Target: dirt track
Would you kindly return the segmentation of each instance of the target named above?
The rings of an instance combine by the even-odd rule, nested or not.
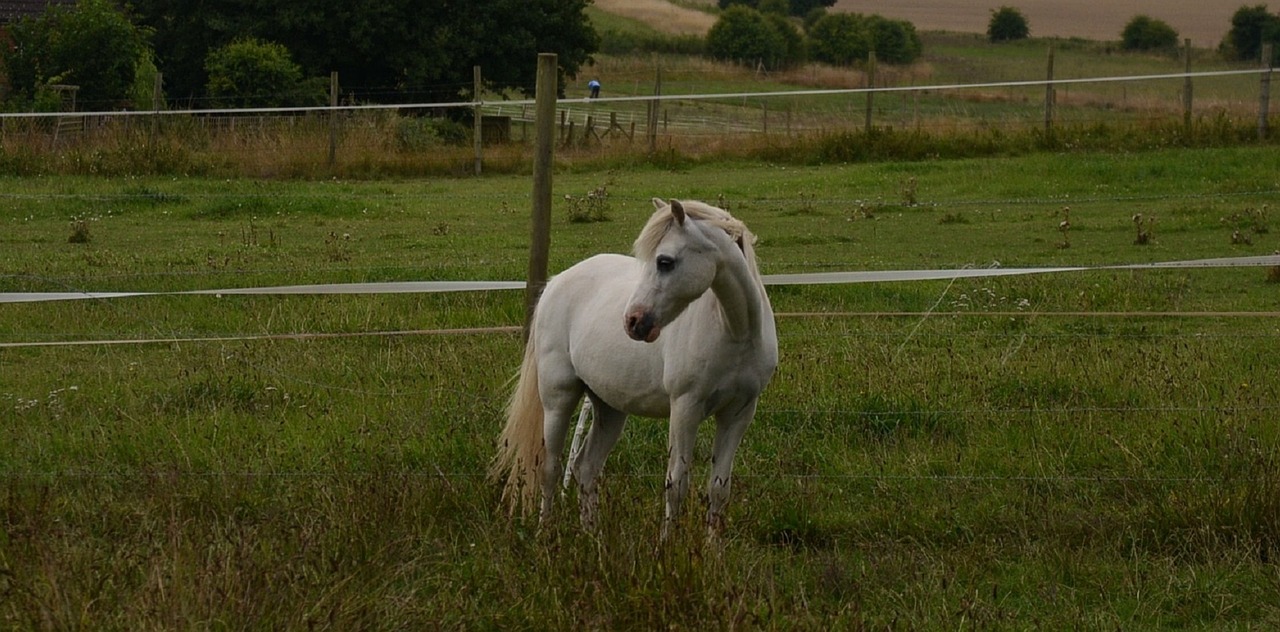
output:
[[[1099,40],[1119,40],[1124,25],[1135,15],[1144,14],[1165,21],[1178,31],[1183,38],[1191,38],[1195,47],[1216,47],[1230,27],[1230,17],[1241,4],[1257,4],[1252,2],[1225,2],[1221,0],[1109,0],[1105,2],[1094,0],[993,0],[983,3],[970,0],[900,0],[892,3],[879,0],[838,0],[834,8],[838,10],[865,13],[877,13],[886,17],[910,20],[919,30],[942,30],[984,33],[993,8],[1006,5],[1018,8],[1028,19],[1032,36],[1080,37]]]

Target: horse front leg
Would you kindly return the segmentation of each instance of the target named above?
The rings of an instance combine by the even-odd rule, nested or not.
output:
[[[730,496],[732,471],[734,457],[747,428],[753,419],[758,399],[753,399],[742,407],[727,411],[722,411],[716,415],[716,434],[713,442],[711,475],[709,479],[707,494],[708,499],[707,524],[709,538],[718,538],[725,528],[724,512]]]
[[[686,410],[679,406],[673,406],[669,429],[668,461],[665,485],[665,508],[661,536],[663,542],[667,539],[678,518],[689,488],[689,471],[693,456],[698,424],[702,421],[697,412]]]

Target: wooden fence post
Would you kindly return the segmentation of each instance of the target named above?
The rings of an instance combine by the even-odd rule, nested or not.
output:
[[[338,114],[337,110],[331,109],[329,113],[329,133],[328,164],[330,169],[334,168],[336,164],[336,152],[338,132]],[[338,71],[331,71],[330,82],[330,87],[329,104],[331,108],[335,108],[338,106]]]
[[[652,153],[656,151],[658,121],[659,117],[660,101],[654,98],[651,102],[649,111],[648,122],[649,150]],[[662,92],[662,79],[661,66],[657,64],[654,91],[654,96],[660,96]]]
[[[1272,69],[1273,49],[1273,43],[1264,43],[1262,47],[1261,60],[1261,67],[1266,71],[1261,73],[1258,125],[1258,140],[1265,140],[1269,134],[1269,100]]]
[[[535,97],[536,107],[536,134],[533,169],[534,173],[531,227],[531,240],[527,283],[526,288],[526,308],[523,332],[526,342],[529,337],[532,318],[541,292],[547,280],[550,242],[550,225],[552,186],[552,165],[555,130],[555,118],[557,94],[557,55],[553,53],[540,53],[538,59]]]
[[[876,73],[877,67],[876,52],[873,50],[868,53],[867,86],[869,90],[866,94],[866,106],[864,130],[869,133],[872,129],[873,117],[873,110],[874,90],[876,83]]]
[[[1054,78],[1054,52],[1053,45],[1050,44],[1048,53],[1047,72],[1047,80],[1045,94],[1044,128],[1046,132],[1051,132],[1053,124],[1055,99],[1055,91],[1053,82]]]
[[[163,73],[157,72],[153,82],[152,97],[152,105],[153,113],[151,117],[150,134],[149,141],[153,144],[158,133],[159,113],[163,108]]]
[[[1193,94],[1193,84],[1192,79],[1189,75],[1191,71],[1191,38],[1186,38],[1184,44],[1184,72],[1188,75],[1184,77],[1183,98],[1183,109],[1184,129],[1186,134],[1190,135],[1192,128]]]
[[[482,174],[482,149],[483,115],[480,103],[481,99],[481,67],[476,64],[473,68],[473,100],[477,103],[474,108],[473,127],[474,169],[474,174],[478,176]]]

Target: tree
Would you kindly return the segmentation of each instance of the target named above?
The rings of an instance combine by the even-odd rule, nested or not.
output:
[[[734,6],[744,6],[756,9],[764,13],[775,12],[784,7],[783,12],[792,16],[801,17],[807,15],[813,9],[830,7],[834,5],[837,0],[718,0],[717,5],[722,11]]]
[[[835,4],[836,0],[790,0],[791,10],[791,15],[801,17],[805,16],[815,9],[825,9],[831,7]]]
[[[539,52],[557,53],[561,73],[573,77],[599,47],[600,39],[584,13],[589,0],[488,0],[484,2],[441,2],[437,0],[372,0],[357,3],[346,0],[203,0],[197,3],[184,0],[132,0],[137,19],[155,29],[157,57],[167,82],[181,97],[200,97],[208,79],[203,63],[208,52],[240,38],[253,37],[285,45],[307,77],[326,76],[338,70],[342,84],[359,99],[369,101],[411,98],[415,100],[453,100],[472,91],[472,66],[481,65],[485,86],[496,91],[515,90],[532,96],[536,82],[536,59]]]
[[[816,60],[836,65],[845,65],[866,60],[870,51],[874,49],[874,37],[863,15],[851,13],[833,13],[823,17],[813,24],[809,32],[810,54]]]
[[[55,84],[78,85],[77,99],[80,109],[110,109],[130,104],[138,67],[150,59],[146,31],[133,26],[126,17],[105,0],[84,0],[73,7],[54,5],[40,17],[23,19],[9,29],[13,45],[2,47],[4,63],[12,90],[20,100],[34,101],[43,89]]]
[[[916,60],[922,51],[921,40],[913,24],[907,21],[888,19],[878,15],[865,16],[851,13],[838,13],[827,15],[817,20],[809,30],[810,53],[814,59],[838,65],[843,65],[866,60],[870,52],[875,50],[878,60],[894,64],[905,64]]]
[[[707,33],[707,52],[716,58],[751,64],[761,63],[770,68],[777,68],[786,57],[787,43],[772,22],[757,10],[744,6],[732,6],[724,11]]]
[[[247,37],[233,42],[210,53],[204,65],[209,77],[206,93],[222,107],[268,107],[318,105],[324,103],[325,91],[314,83],[305,82],[301,67],[292,60],[288,50],[282,45]]]
[[[1265,4],[1253,6],[1241,6],[1231,17],[1231,28],[1220,45],[1220,52],[1227,58],[1241,60],[1256,60],[1260,58],[1263,41],[1273,43],[1273,61],[1280,58],[1280,19],[1280,17],[1268,12]]]
[[[1122,48],[1126,50],[1139,51],[1145,51],[1165,49],[1176,49],[1178,45],[1179,35],[1175,29],[1165,22],[1146,15],[1137,15],[1128,22],[1121,32]]]
[[[868,26],[872,35],[874,49],[877,54],[877,59],[892,64],[907,64],[916,60],[922,52],[922,42],[913,24],[904,20],[890,20],[876,14],[868,17]]]
[[[789,0],[759,0],[755,8],[766,15],[774,15],[785,16],[789,15],[791,8]]]
[[[1030,31],[1027,19],[1022,12],[1015,8],[1007,6],[1003,6],[993,11],[988,24],[987,35],[990,42],[1004,42],[1025,39],[1029,37]]]
[[[826,9],[822,7],[815,7],[806,13],[802,19],[803,29],[806,33],[809,32],[816,23],[828,14]]]
[[[793,66],[804,61],[806,56],[806,51],[804,37],[795,24],[789,19],[784,16],[776,14],[765,14],[766,19],[774,29],[783,43],[782,55],[779,60],[778,66]]]

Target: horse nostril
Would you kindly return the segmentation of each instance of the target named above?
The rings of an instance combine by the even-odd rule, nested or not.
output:
[[[651,318],[642,312],[638,311],[625,315],[625,329],[629,336],[638,340],[644,339],[653,326]]]

